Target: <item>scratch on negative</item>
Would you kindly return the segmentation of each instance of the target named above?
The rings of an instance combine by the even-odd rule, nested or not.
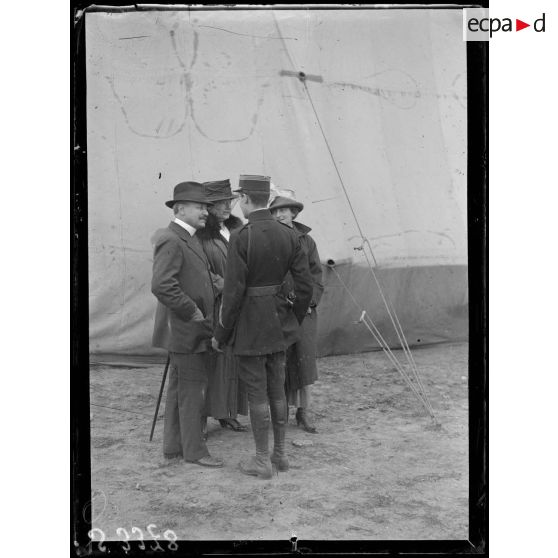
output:
[[[383,235],[374,237],[370,237],[369,240],[373,241],[377,241],[383,239],[397,237],[408,234],[418,234],[427,233],[432,235],[439,236],[445,238],[455,246],[455,240],[447,234],[442,232],[427,230],[419,231],[421,230],[405,230],[398,233],[391,234],[387,235]]]
[[[265,39],[280,40],[284,39],[289,40],[298,40],[298,38],[290,37],[263,36],[248,34],[240,33],[217,27],[204,25],[200,25],[199,27],[208,28],[218,30],[239,36],[243,36],[251,38],[258,38]]]
[[[338,198],[338,196],[333,196],[335,197],[328,198],[317,200],[312,201],[311,203],[319,203],[321,202],[333,200]]]

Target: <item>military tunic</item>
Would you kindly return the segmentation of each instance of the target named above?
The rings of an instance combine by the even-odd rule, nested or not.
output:
[[[292,229],[276,221],[267,209],[253,211],[249,216],[249,223],[231,235],[225,275],[220,321],[215,334],[216,339],[223,343],[229,342],[233,347],[234,354],[256,356],[285,351],[299,336],[299,324],[303,321],[312,296],[312,279],[309,272],[308,261],[299,237]],[[281,293],[281,286],[289,270],[293,281],[293,289],[296,297],[293,304]]]

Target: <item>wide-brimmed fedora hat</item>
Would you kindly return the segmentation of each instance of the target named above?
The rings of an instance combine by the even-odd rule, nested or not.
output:
[[[279,189],[275,187],[274,189],[275,197],[271,201],[268,207],[271,210],[282,208],[286,208],[286,207],[295,209],[299,212],[303,210],[304,206],[302,203],[296,200],[294,191],[288,190]]]
[[[239,180],[239,188],[233,191],[249,194],[254,193],[270,194],[270,183],[271,181],[269,176],[255,175],[240,175]]]
[[[197,182],[189,181],[187,182],[181,182],[174,187],[174,199],[164,202],[167,207],[172,208],[176,202],[191,202],[204,203],[210,205],[213,203],[208,198],[203,184]]]
[[[203,185],[205,189],[207,197],[213,202],[236,199],[239,196],[231,191],[231,185],[229,179],[224,179],[226,180],[204,182]]]

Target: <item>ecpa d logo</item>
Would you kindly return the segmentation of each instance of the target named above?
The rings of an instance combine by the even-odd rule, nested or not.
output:
[[[538,18],[534,20],[532,24],[516,18],[493,18],[489,17],[488,8],[463,9],[463,40],[468,41],[487,41],[496,33],[517,32],[530,27],[536,32],[545,32],[546,14],[544,13]]]

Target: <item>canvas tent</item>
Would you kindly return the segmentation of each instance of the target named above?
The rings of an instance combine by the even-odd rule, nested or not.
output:
[[[169,223],[172,214],[164,205],[176,183],[190,179],[201,181],[229,178],[236,185],[239,174],[266,174],[280,187],[293,189],[305,206],[299,220],[310,226],[322,259],[336,261],[336,271],[394,347],[398,343],[361,249],[366,238],[374,256],[377,276],[396,311],[410,345],[467,338],[466,99],[466,57],[460,10],[207,10],[86,12],[90,352],[126,355],[152,355],[151,336],[156,301],[150,291],[153,232]],[[319,311],[319,351],[320,355],[371,350],[378,345],[358,320],[360,313],[332,270],[324,269],[325,293]]]

